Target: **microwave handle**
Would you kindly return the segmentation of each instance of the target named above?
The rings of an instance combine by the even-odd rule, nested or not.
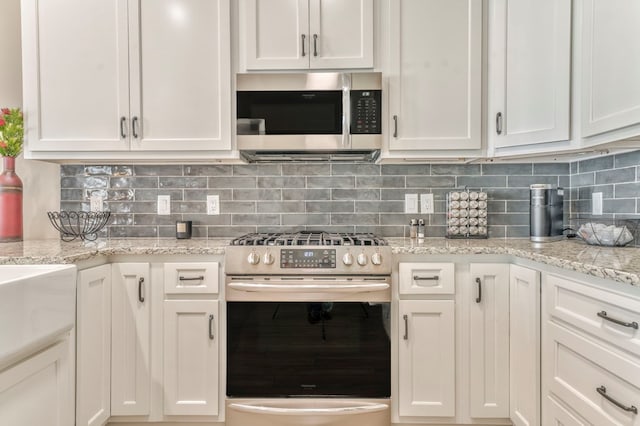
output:
[[[350,100],[351,90],[351,75],[347,73],[342,73],[343,109],[343,114],[342,121],[343,125],[342,132],[342,147],[346,149],[351,148],[351,104]]]

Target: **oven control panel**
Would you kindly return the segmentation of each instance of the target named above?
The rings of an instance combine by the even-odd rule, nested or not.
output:
[[[336,249],[319,248],[317,249],[281,249],[280,254],[280,268],[336,268]]]

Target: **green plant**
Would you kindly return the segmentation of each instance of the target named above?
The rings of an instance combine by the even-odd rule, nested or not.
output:
[[[19,108],[2,108],[0,115],[0,156],[17,157],[22,150],[23,144],[24,129],[23,124],[23,115]]]

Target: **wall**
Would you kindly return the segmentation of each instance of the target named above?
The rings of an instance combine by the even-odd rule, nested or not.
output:
[[[571,210],[573,215],[578,217],[591,215],[592,209],[591,197],[593,192],[603,192],[603,209],[604,217],[640,217],[640,150],[629,153],[605,156],[571,163]]]
[[[175,237],[175,220],[194,220],[194,237],[233,237],[249,232],[287,231],[305,229],[347,232],[374,232],[384,236],[404,236],[410,216],[426,218],[428,236],[443,236],[445,231],[445,195],[450,189],[467,186],[488,191],[489,201],[489,232],[491,237],[529,237],[529,185],[533,183],[549,183],[567,187],[569,183],[569,164],[500,164],[466,165],[431,164],[416,165],[330,164],[283,163],[254,165],[67,165],[61,167],[62,208],[68,210],[89,210],[89,197],[95,192],[107,199],[106,206],[115,216],[108,228],[108,237]],[[434,192],[436,215],[408,215],[404,213],[404,193],[425,193]],[[221,215],[206,216],[206,198],[207,194],[219,194],[221,202]],[[171,216],[157,216],[157,195],[171,195]]]
[[[23,207],[24,215],[24,239],[58,238],[58,235],[48,222],[44,213],[48,210],[58,210],[60,202],[60,189],[58,181],[59,171],[59,165],[35,161],[24,160],[22,156],[17,159],[16,171],[23,181],[24,187],[23,191],[24,197]],[[22,95],[20,29],[20,0],[3,0],[0,9],[0,44],[2,48],[0,55],[0,107],[22,107]]]

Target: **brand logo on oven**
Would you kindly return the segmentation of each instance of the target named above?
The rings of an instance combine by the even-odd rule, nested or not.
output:
[[[315,390],[317,387],[317,385],[313,384],[301,384],[300,387],[304,390]]]

